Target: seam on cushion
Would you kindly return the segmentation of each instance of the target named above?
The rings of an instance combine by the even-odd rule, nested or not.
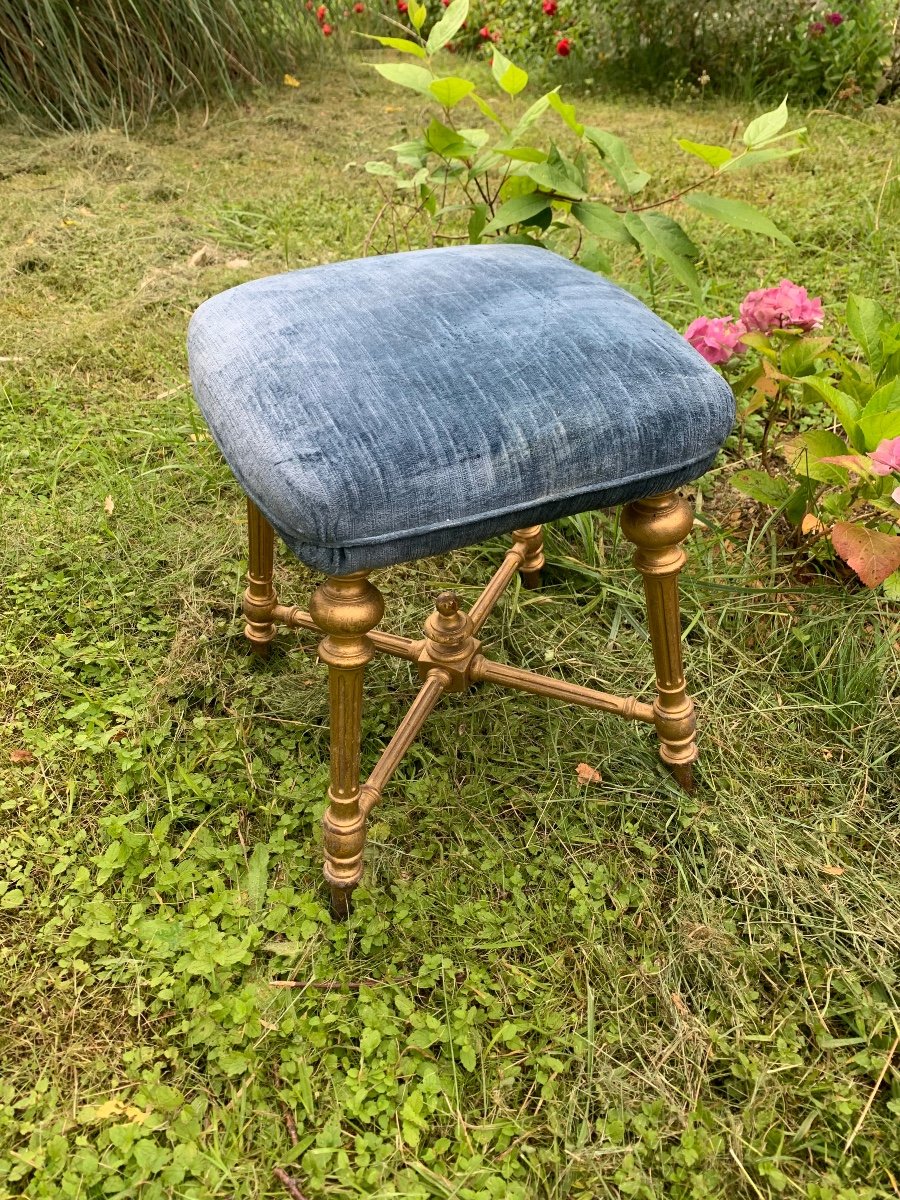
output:
[[[596,483],[577,490],[535,498],[518,505],[468,516],[462,522],[447,521],[350,541],[335,543],[321,543],[304,540],[304,544],[314,549],[337,550],[390,543],[431,533],[454,529],[463,529],[468,526],[514,514],[583,495],[610,490],[663,475],[677,474],[696,464],[704,463],[710,459],[710,450],[703,454],[680,464],[667,464],[664,470],[658,469],[629,476],[609,482]],[[712,453],[718,450],[717,445]]]

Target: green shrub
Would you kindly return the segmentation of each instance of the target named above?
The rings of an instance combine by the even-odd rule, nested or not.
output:
[[[0,0],[0,115],[17,115],[63,128],[83,128],[110,123],[128,125],[158,109],[186,100],[196,101],[213,94],[232,95],[240,85],[260,82],[287,69],[311,38],[310,25],[297,19],[297,9],[286,0],[167,0],[163,3],[127,0]]]

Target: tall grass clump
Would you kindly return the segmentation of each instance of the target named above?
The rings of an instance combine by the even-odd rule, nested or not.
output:
[[[298,20],[297,7],[284,0],[167,0],[161,4],[143,0],[0,0],[0,117],[13,115],[64,129],[83,129],[105,124],[129,125],[162,108],[215,96],[233,97],[242,85],[260,83],[289,68],[310,42],[309,24]]]

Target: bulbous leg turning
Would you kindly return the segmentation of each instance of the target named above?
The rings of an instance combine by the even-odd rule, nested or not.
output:
[[[539,525],[514,530],[512,535],[515,542],[525,543],[525,557],[519,570],[522,585],[527,589],[534,589],[540,587],[542,580],[542,573],[545,561],[543,551],[543,527]]]
[[[680,545],[692,527],[694,511],[686,501],[672,492],[630,503],[623,509],[622,526],[625,536],[637,546],[634,561],[643,578],[656,675],[657,697],[653,705],[661,758],[681,786],[690,793],[694,789],[693,766],[698,756],[694,705],[687,693],[682,660],[678,575],[687,559]]]

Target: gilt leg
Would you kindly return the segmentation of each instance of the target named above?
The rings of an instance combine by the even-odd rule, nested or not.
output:
[[[345,917],[349,911],[351,893],[362,877],[366,818],[360,806],[360,751],[364,668],[376,651],[367,633],[382,619],[384,603],[380,592],[369,582],[366,571],[339,577],[330,577],[315,591],[311,605],[312,617],[325,634],[318,648],[319,657],[329,668],[330,733],[331,740],[329,803],[323,821],[325,837],[325,877],[330,887],[333,911],[337,917]]]
[[[246,618],[245,635],[250,642],[254,653],[261,657],[267,657],[275,634],[275,626],[270,617],[278,600],[273,585],[274,553],[274,530],[254,503],[248,498],[247,502],[249,553],[248,583],[243,600],[243,612]]]
[[[691,529],[694,512],[685,500],[672,492],[626,504],[622,516],[622,530],[637,547],[634,562],[643,577],[650,633],[656,673],[657,698],[653,706],[661,758],[681,786],[688,792],[693,791],[693,764],[698,756],[695,732],[696,721],[693,702],[687,694],[682,659],[678,577],[686,559],[681,543]]]
[[[543,553],[543,528],[540,524],[512,531],[512,536],[515,542],[524,543],[526,554],[519,571],[523,586],[528,589],[533,589],[540,586],[542,579],[542,571],[545,561]]]

